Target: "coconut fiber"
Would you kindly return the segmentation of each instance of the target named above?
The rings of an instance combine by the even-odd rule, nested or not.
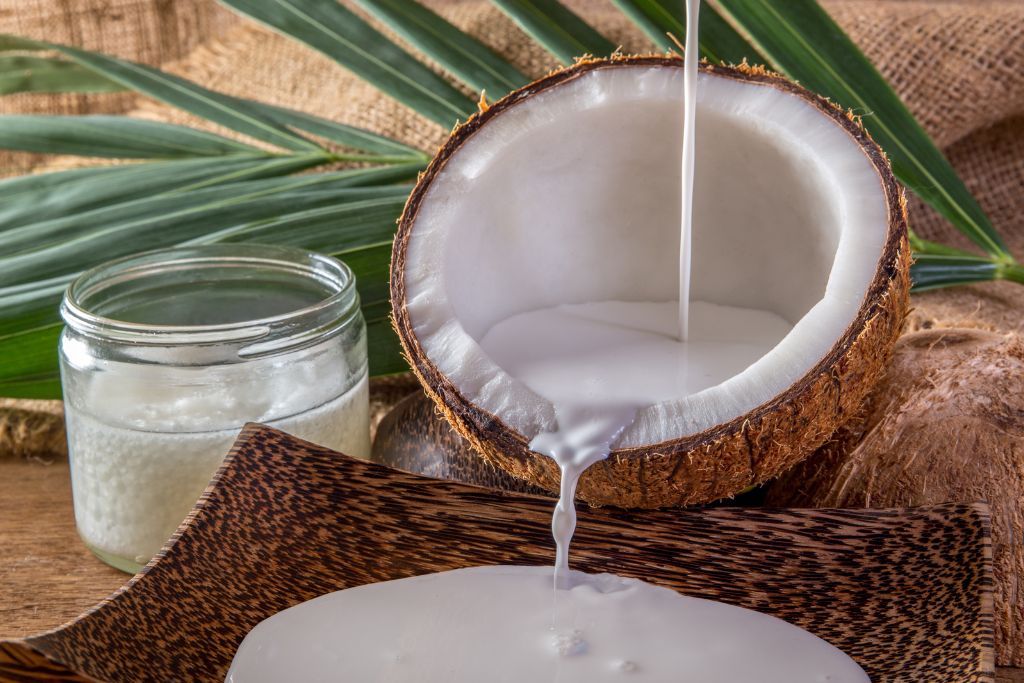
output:
[[[1024,3],[1016,0],[827,0],[822,3],[885,75],[945,153],[1018,257],[1024,259]],[[293,107],[371,129],[433,151],[445,139],[447,131],[382,95],[318,53],[236,17],[209,0],[25,0],[0,9],[0,32],[73,44],[152,64],[230,93]],[[1020,331],[1024,325],[1024,287],[1015,284],[992,283],[915,296],[909,329],[971,328],[1002,333]],[[460,27],[471,32],[532,76],[541,76],[557,64],[493,6],[476,0],[433,0],[428,2]],[[63,439],[58,402],[0,402],[0,455],[50,458],[63,453]],[[26,112],[60,114],[123,113],[214,128],[158,104],[126,94],[102,95],[23,95],[0,98],[0,113]],[[627,52],[651,52],[651,43],[606,0],[569,0],[569,4]],[[965,247],[969,244],[951,225],[919,201],[911,197],[910,224],[922,237]],[[0,152],[0,175],[82,166],[81,160]],[[1005,622],[1012,610],[1001,613],[999,663],[1024,665],[1024,638],[1010,638],[1018,631]],[[999,580],[1009,584],[1023,567],[1003,569]],[[1014,591],[1003,596],[1020,602]]]

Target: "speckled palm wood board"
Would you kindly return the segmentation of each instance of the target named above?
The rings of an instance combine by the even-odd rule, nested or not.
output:
[[[0,644],[0,681],[222,681],[238,643],[256,623],[279,610],[330,591],[366,583],[473,565],[506,563],[540,565],[551,563],[550,498],[510,493],[424,477],[343,456],[264,427],[248,426],[198,505],[162,553],[120,591],[88,613],[53,632]],[[726,508],[633,513],[611,509],[581,511],[572,557],[577,568],[640,577],[690,595],[720,600],[779,616],[820,636],[852,655],[876,682],[954,683],[993,680],[990,544],[987,509],[982,505],[949,505],[907,510],[771,510]]]

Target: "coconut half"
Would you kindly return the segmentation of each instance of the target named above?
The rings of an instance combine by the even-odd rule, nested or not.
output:
[[[909,263],[904,199],[883,154],[854,119],[836,107],[783,78],[759,69],[703,66],[699,81],[691,298],[777,313],[794,326],[791,332],[762,358],[716,387],[643,408],[607,458],[584,473],[577,494],[588,503],[641,507],[702,503],[729,496],[775,476],[813,452],[860,405],[890,353],[906,311]],[[507,96],[456,129],[418,182],[402,215],[393,253],[391,285],[396,327],[414,371],[452,425],[496,466],[555,492],[560,474],[553,460],[528,449],[532,437],[557,425],[552,404],[501,368],[482,349],[478,341],[494,324],[517,313],[564,304],[606,300],[662,302],[677,300],[680,232],[682,60],[659,56],[587,61],[555,73]]]

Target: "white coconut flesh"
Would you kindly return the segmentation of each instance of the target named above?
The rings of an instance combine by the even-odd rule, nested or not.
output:
[[[479,342],[494,325],[516,314],[562,305],[605,301],[676,302],[680,233],[682,68],[632,65],[592,70],[541,91],[504,110],[462,142],[433,179],[422,200],[407,245],[405,271],[406,310],[423,353],[468,401],[528,439],[557,427],[553,404],[500,367],[482,348]],[[824,357],[854,322],[879,263],[888,227],[888,210],[881,176],[849,131],[800,96],[766,84],[702,73],[699,81],[691,300],[776,313],[793,327],[776,346],[746,368],[713,387],[646,406],[618,439],[615,448],[644,446],[694,434],[744,415],[791,387]]]

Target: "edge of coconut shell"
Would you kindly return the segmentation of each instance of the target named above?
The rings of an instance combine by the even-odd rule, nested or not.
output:
[[[577,496],[589,504],[641,508],[702,504],[731,496],[772,479],[812,454],[847,420],[854,416],[884,371],[907,312],[911,259],[907,233],[906,200],[883,151],[869,136],[858,119],[836,105],[789,80],[760,67],[701,64],[701,71],[736,80],[765,84],[799,96],[842,127],[868,157],[880,178],[888,207],[888,233],[876,270],[857,316],[827,355],[787,390],[740,417],[692,435],[655,444],[615,450],[607,459],[590,467],[580,479]],[[402,213],[393,248],[390,285],[395,327],[410,365],[428,394],[452,426],[488,461],[513,475],[554,492],[559,488],[559,470],[552,459],[530,451],[527,440],[496,416],[471,403],[431,361],[416,337],[406,306],[406,250],[420,206],[430,184],[464,142],[492,118],[537,93],[599,69],[623,66],[654,66],[683,67],[680,57],[661,55],[585,59],[536,81],[483,108],[455,129],[419,179]]]

